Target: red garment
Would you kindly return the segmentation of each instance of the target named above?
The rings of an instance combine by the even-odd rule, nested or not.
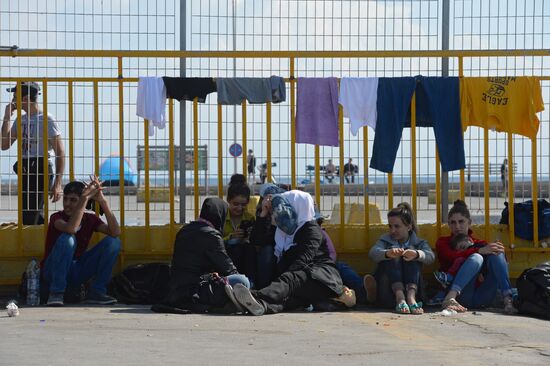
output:
[[[436,250],[438,258],[440,265],[439,270],[444,272],[448,272],[449,268],[452,266],[454,261],[458,258],[468,258],[471,254],[476,253],[480,250],[479,245],[475,244],[485,245],[488,243],[483,240],[477,239],[472,237],[471,229],[468,234],[474,245],[473,247],[462,251],[457,251],[451,248],[450,242],[452,236],[448,236],[440,237],[436,242]]]
[[[101,219],[94,214],[85,212],[82,218],[81,225],[75,235],[77,244],[74,256],[74,258],[80,257],[86,250],[93,234],[100,225],[105,223]],[[43,266],[43,264],[51,252],[58,238],[64,233],[55,228],[54,224],[57,220],[62,219],[67,222],[69,221],[69,216],[64,213],[64,211],[58,211],[50,216],[50,220],[47,233],[45,248],[45,256],[41,263]]]
[[[448,270],[447,273],[453,276],[457,276],[456,275],[461,266],[464,262],[467,259],[462,257],[461,257],[455,259],[452,265]]]

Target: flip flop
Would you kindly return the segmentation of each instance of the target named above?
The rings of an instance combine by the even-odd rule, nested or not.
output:
[[[422,302],[418,302],[414,304],[410,304],[409,307],[411,314],[418,315],[420,315],[424,313],[424,311],[422,307],[423,306]]]
[[[443,301],[442,306],[442,310],[453,310],[457,312],[458,313],[462,313],[467,311],[468,309],[460,304],[456,299],[452,298]]]
[[[402,303],[397,304],[395,308],[396,313],[401,314],[409,314],[411,313],[409,305],[405,302],[400,302]]]

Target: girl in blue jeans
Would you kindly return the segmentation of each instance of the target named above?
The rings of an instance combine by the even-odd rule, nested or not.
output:
[[[489,243],[472,237],[470,212],[464,201],[457,199],[449,212],[448,219],[451,235],[439,238],[436,244],[440,265],[440,270],[445,271],[459,257],[466,258],[456,275],[442,305],[443,309],[465,312],[467,307],[476,308],[487,306],[493,303],[499,290],[502,294],[504,302],[504,313],[511,314],[518,312],[513,306],[512,291],[506,260],[504,253],[504,247],[500,242]],[[475,244],[482,244],[462,251],[451,250],[450,242],[452,237],[459,234],[467,234]],[[485,262],[486,270],[482,275],[482,268]]]
[[[389,233],[382,236],[369,252],[369,257],[378,264],[375,274],[378,292],[377,297],[379,303],[385,307],[395,307],[395,312],[403,314],[423,314],[422,302],[417,302],[417,295],[420,289],[422,268],[423,264],[431,264],[434,260],[434,254],[426,241],[416,236],[416,226],[412,209],[408,203],[402,203],[388,212],[388,219]]]

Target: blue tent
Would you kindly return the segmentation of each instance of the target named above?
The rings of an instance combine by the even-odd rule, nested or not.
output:
[[[120,156],[112,156],[105,159],[101,165],[99,175],[99,179],[104,182],[105,186],[119,186],[119,178]],[[133,186],[137,184],[137,177],[130,165],[129,161],[127,159],[123,159],[124,180],[126,186]]]

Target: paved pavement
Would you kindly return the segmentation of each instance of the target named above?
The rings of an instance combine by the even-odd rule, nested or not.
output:
[[[0,365],[262,365],[519,365],[550,365],[550,322],[536,319],[489,312],[474,312],[446,317],[434,312],[420,316],[396,314],[369,309],[363,309],[342,313],[288,313],[260,317],[240,316],[154,314],[146,306],[95,307],[69,306],[62,308],[22,308],[19,317],[11,318],[0,311]]]

